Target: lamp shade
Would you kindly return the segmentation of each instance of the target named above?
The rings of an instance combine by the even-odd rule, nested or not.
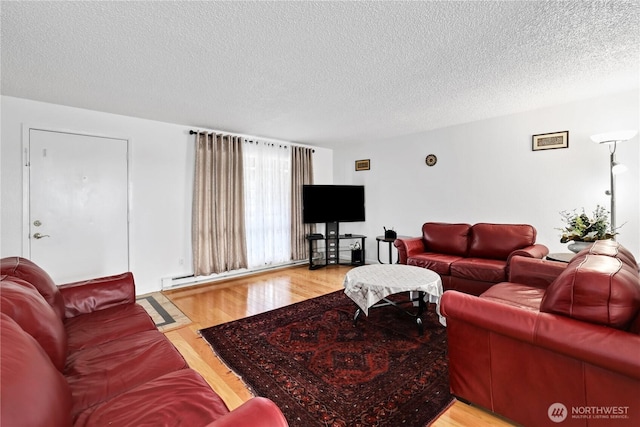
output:
[[[634,137],[638,132],[637,130],[622,130],[620,131],[616,131],[598,134],[591,136],[591,140],[599,144],[610,144],[616,142],[625,141],[630,139]]]
[[[615,175],[617,175],[626,172],[628,169],[626,165],[617,162],[613,162],[611,166],[611,172]]]

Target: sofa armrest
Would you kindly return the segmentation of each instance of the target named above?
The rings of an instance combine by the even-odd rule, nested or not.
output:
[[[425,252],[425,247],[421,237],[415,237],[413,238],[401,238],[394,240],[394,246],[398,249],[399,263],[402,264],[407,264],[407,258],[417,254]]]
[[[527,247],[515,250],[508,256],[507,263],[509,264],[513,258],[517,256],[541,259],[545,257],[549,253],[549,249],[545,245],[539,244],[534,244]]]
[[[545,288],[553,282],[566,268],[568,264],[561,262],[532,258],[521,257],[519,256],[512,259],[509,268],[509,282],[518,283]]]
[[[135,303],[135,283],[132,273],[128,272],[117,275],[76,282],[61,285],[59,288],[64,300],[65,310],[65,317],[70,318],[108,308],[122,304],[131,304]]]
[[[505,336],[609,370],[640,380],[640,361],[637,356],[640,345],[640,336],[629,332],[589,323],[559,315],[524,309],[455,291],[446,291],[441,300],[440,311],[447,319],[448,325],[459,322],[470,324],[482,329]]]
[[[261,397],[254,397],[234,410],[209,424],[205,427],[288,427],[288,422],[276,404],[267,398]]]

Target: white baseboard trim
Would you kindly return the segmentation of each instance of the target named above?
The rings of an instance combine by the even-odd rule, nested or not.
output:
[[[258,268],[235,270],[207,276],[196,276],[192,275],[161,278],[162,290],[171,290],[184,287],[192,286],[224,280],[232,278],[241,277],[261,273],[267,271],[280,269],[299,265],[308,264],[306,260],[299,261],[267,266]]]

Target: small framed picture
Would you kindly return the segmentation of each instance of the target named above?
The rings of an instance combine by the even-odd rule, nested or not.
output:
[[[534,151],[563,148],[567,148],[569,144],[569,131],[560,131],[562,132],[547,133],[545,134],[533,135],[532,140],[532,150]]]
[[[355,163],[355,170],[357,171],[370,170],[370,159],[365,159],[363,160],[356,160]]]

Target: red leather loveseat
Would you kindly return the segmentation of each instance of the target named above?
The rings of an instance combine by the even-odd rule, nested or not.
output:
[[[510,261],[516,256],[542,258],[548,254],[548,247],[535,243],[537,232],[533,226],[520,224],[499,224],[479,223],[474,225],[427,222],[422,227],[422,236],[413,238],[399,238],[394,243],[399,252],[399,263],[427,268],[441,275],[444,290],[453,289],[475,295],[479,295],[493,285],[507,279]]]
[[[454,291],[446,291],[441,300],[441,312],[447,319],[449,369],[451,393],[464,400],[479,405],[525,426],[631,427],[640,425],[640,279],[636,261],[629,251],[613,241],[598,241],[592,247],[581,252],[567,264],[521,257],[512,260],[509,282],[497,284],[478,297]]]
[[[157,330],[152,320],[142,307],[135,303],[134,281],[131,273],[70,284],[57,287],[45,271],[26,259],[14,257],[0,260],[1,344],[0,384],[1,390],[0,424],[4,427],[59,426],[245,426],[287,426],[287,422],[275,404],[268,399],[254,398],[232,412],[197,372],[189,368],[181,355],[164,335]]]

